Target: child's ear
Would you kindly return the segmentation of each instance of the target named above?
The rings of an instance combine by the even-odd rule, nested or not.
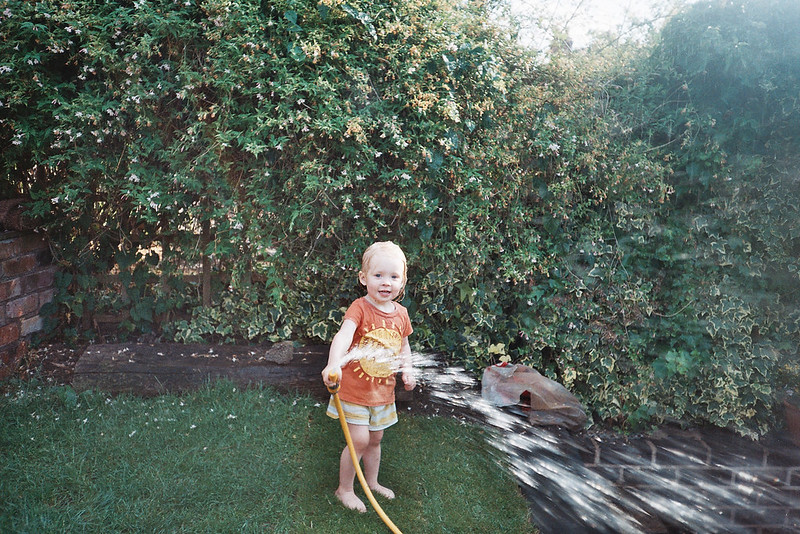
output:
[[[366,275],[362,272],[364,271],[359,271],[358,276],[359,281],[362,285],[366,286]]]

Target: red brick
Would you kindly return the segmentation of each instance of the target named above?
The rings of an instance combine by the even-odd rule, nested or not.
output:
[[[4,282],[0,283],[0,302],[9,300],[13,298],[17,297],[22,294],[22,285],[18,279],[12,279]]]
[[[21,287],[21,294],[33,293],[42,289],[47,289],[53,287],[54,275],[54,269],[46,269],[24,275],[19,278]]]
[[[44,305],[53,301],[56,293],[56,289],[50,289],[39,292],[39,305],[40,307]]]
[[[34,269],[39,264],[35,254],[25,254],[25,255],[6,260],[2,264],[3,277],[7,277],[18,276]]]
[[[772,486],[782,486],[786,476],[786,471],[781,468],[750,468],[742,469],[737,472],[734,482],[745,485],[764,484],[768,484]]]
[[[0,260],[5,260],[14,256],[18,255],[20,252],[20,241],[18,237],[17,238],[5,239],[0,241]]]
[[[38,288],[39,282],[37,273],[21,273],[16,279],[19,283],[21,287],[21,294],[27,294],[36,292]]]
[[[0,346],[9,345],[7,344],[15,343],[19,340],[20,334],[20,325],[15,322],[4,326],[0,327]]]
[[[27,318],[22,320],[20,326],[20,335],[24,337],[28,336],[43,329],[43,318],[37,314],[35,317]]]
[[[55,280],[55,275],[57,271],[57,267],[53,266],[49,266],[44,269],[38,273],[39,279],[39,288],[49,288],[53,287]]]
[[[36,250],[49,250],[49,246],[47,240],[43,234],[29,233],[22,236],[22,243],[21,245],[22,251],[26,252]]]
[[[23,254],[34,251],[50,249],[44,237],[34,234],[25,234],[0,241],[0,260],[5,260]]]
[[[33,313],[37,311],[39,307],[39,299],[38,295],[35,294],[29,295],[10,301],[6,305],[6,314],[7,318],[19,318]]]

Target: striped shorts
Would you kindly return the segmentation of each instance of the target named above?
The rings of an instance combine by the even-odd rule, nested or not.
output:
[[[383,430],[398,422],[398,418],[395,403],[379,406],[364,406],[340,400],[345,415],[345,419],[348,424],[368,426],[370,431],[378,431]],[[335,420],[339,418],[332,396],[327,409],[327,415]]]

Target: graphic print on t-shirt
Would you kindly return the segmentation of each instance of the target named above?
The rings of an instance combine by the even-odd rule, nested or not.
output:
[[[397,327],[392,320],[387,326],[386,320],[382,320],[382,325],[371,324],[364,327],[362,337],[358,343],[358,349],[373,348],[377,350],[378,354],[371,354],[360,358],[358,367],[354,370],[357,377],[369,381],[374,381],[381,384],[397,370],[393,368],[391,360],[399,353],[402,343],[402,336]]]

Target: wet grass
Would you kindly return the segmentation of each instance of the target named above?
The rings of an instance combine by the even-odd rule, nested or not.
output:
[[[280,394],[268,388],[242,390],[224,381],[191,394],[144,399],[126,396],[112,398],[100,393],[75,393],[71,388],[38,386],[31,383],[5,385],[0,405],[0,532],[258,532],[291,533],[336,531],[368,534],[389,531],[371,509],[365,515],[344,509],[333,496],[338,476],[338,456],[344,444],[339,424],[324,415],[324,407],[307,396]],[[385,432],[381,480],[399,495],[393,502],[377,497],[386,514],[404,533],[522,533],[535,531],[528,522],[528,509],[512,478],[492,460],[478,428],[449,419],[402,415],[400,423]]]

